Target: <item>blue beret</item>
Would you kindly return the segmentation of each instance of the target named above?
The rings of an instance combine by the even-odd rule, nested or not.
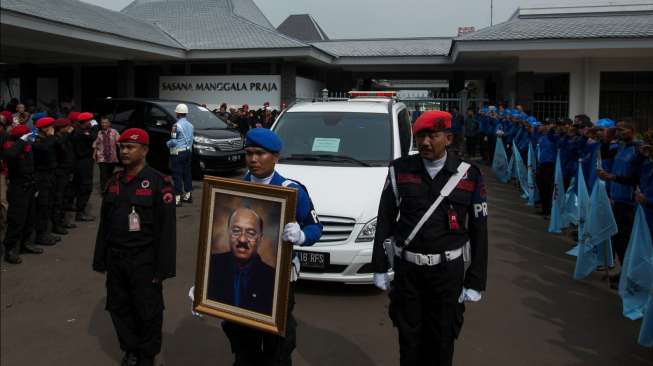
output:
[[[488,113],[489,109],[488,107],[483,107],[481,110],[482,113]]]
[[[47,116],[47,113],[45,112],[36,112],[38,113],[34,113],[31,118],[34,121],[36,121],[42,118]]]
[[[282,150],[283,144],[281,140],[277,135],[277,134],[270,130],[265,128],[255,128],[250,130],[247,134],[245,138],[245,147],[259,147],[274,153],[278,153]]]
[[[537,118],[533,116],[529,117],[528,116],[527,122],[532,125],[537,124],[535,123],[540,123],[537,120]]]
[[[601,118],[603,119],[599,119],[596,123],[596,126],[602,128],[611,128],[616,126],[615,121],[612,120],[608,118]]]

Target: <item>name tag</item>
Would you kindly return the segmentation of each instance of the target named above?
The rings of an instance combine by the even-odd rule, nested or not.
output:
[[[134,207],[132,207],[132,211],[129,215],[129,231],[132,232],[137,232],[141,231],[140,218]]]

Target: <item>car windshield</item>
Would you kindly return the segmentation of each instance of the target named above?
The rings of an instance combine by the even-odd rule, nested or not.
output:
[[[203,130],[224,129],[228,128],[227,124],[214,115],[210,110],[201,106],[190,103],[187,104],[189,111],[186,119],[193,125],[195,130]],[[162,102],[164,103],[157,103],[173,115],[176,115],[175,109],[178,103],[170,103]]]
[[[389,115],[382,113],[344,112],[287,112],[281,117],[275,126],[275,131],[284,143],[280,158],[282,162],[303,161],[309,161],[327,165],[385,166],[392,157],[391,126]]]

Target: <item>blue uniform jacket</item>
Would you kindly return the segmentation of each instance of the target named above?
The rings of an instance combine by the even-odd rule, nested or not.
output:
[[[298,191],[296,211],[296,221],[300,226],[305,235],[305,241],[301,246],[311,246],[319,240],[322,234],[323,227],[318,218],[312,202],[308,193],[304,187],[294,180],[290,180],[285,178],[275,171],[274,175],[270,183],[272,185],[280,186],[297,189]],[[248,172],[242,180],[251,181],[251,174]]]
[[[618,176],[631,176],[638,171],[641,159],[636,152],[636,143],[629,143],[621,147],[614,159],[611,174]],[[634,187],[627,185],[613,182],[610,186],[610,197],[616,202],[626,203],[634,205]]]
[[[539,159],[540,163],[555,163],[556,158],[557,150],[556,136],[552,133],[548,133],[548,134],[541,136],[538,142],[539,146]]]
[[[182,149],[186,148],[189,149],[192,147],[193,143],[194,128],[192,124],[185,119],[187,118],[182,118],[177,121],[173,127],[173,129],[176,129],[176,138],[172,138],[167,141],[166,145],[170,148],[175,148]]]

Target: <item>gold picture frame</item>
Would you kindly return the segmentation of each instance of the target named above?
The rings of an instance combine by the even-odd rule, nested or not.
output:
[[[194,299],[193,307],[195,311],[274,334],[284,336],[286,329],[290,277],[291,273],[292,246],[282,241],[282,235],[285,224],[295,221],[297,190],[279,186],[256,184],[240,180],[216,177],[204,177],[203,192]]]

